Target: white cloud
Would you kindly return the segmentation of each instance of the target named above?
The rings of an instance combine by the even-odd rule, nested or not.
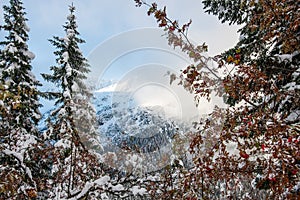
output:
[[[57,0],[38,1],[34,0],[26,0],[24,3],[31,28],[32,41],[38,38],[35,43],[40,43],[41,40],[46,40],[53,35],[59,35],[63,34],[62,26],[65,22],[68,11],[68,6],[73,2],[77,9],[76,13],[79,26],[79,30],[83,37],[88,43],[82,47],[86,55],[98,44],[115,34],[135,28],[150,27],[157,27],[154,17],[147,16],[146,11],[147,7],[136,8],[133,0],[123,0],[118,2],[109,0],[69,0],[65,1]],[[236,27],[230,27],[227,25],[221,25],[217,18],[204,13],[201,2],[197,0],[176,1],[172,0],[158,0],[159,6],[166,5],[168,13],[171,19],[179,19],[180,24],[186,22],[191,18],[193,21],[190,31],[191,39],[198,43],[207,42],[211,53],[218,53],[234,44],[237,40]],[[0,5],[7,4],[8,0],[4,0]],[[39,52],[43,52],[43,48],[41,45]],[[47,43],[43,43],[45,46]]]
[[[85,55],[92,51],[96,46],[116,34],[136,28],[151,27],[157,27],[156,21],[153,16],[149,17],[146,13],[147,9],[144,7],[136,9],[134,0],[123,0],[119,1],[103,0],[49,0],[45,1],[27,0],[24,3],[29,21],[29,25],[31,29],[30,36],[30,45],[37,56],[34,62],[35,73],[46,72],[53,63],[55,58],[52,53],[53,49],[47,40],[53,36],[51,35],[64,36],[62,25],[65,23],[68,12],[68,5],[73,2],[77,9],[76,12],[80,32],[87,43],[81,47]],[[209,46],[210,54],[218,53],[233,46],[236,42],[238,37],[236,33],[237,26],[230,27],[227,25],[222,25],[215,16],[209,16],[203,12],[201,1],[197,0],[173,1],[175,0],[158,0],[160,6],[167,5],[167,11],[171,19],[179,19],[179,23],[185,23],[191,18],[193,21],[190,31],[190,36],[192,40],[198,43],[206,42]],[[124,40],[109,46],[105,49],[108,55],[127,47],[126,46],[128,41]],[[174,69],[182,68],[186,66],[178,66],[179,62],[175,61],[168,57],[160,58],[163,63],[157,63],[171,67],[178,67]],[[133,60],[122,60],[123,63],[118,63],[125,65],[136,67],[137,65],[148,64],[152,60],[140,60],[146,63],[140,63],[133,61],[136,58],[132,57]],[[107,57],[103,60],[97,62],[104,62],[110,64],[110,57]],[[144,35],[138,36],[146,41],[150,39]],[[181,87],[182,97],[187,94]],[[8,0],[2,0],[0,5],[6,4]],[[119,70],[120,65],[115,65],[115,70]],[[172,98],[165,101],[175,102]],[[188,110],[191,108],[183,107],[182,110]],[[124,76],[129,72],[125,70]],[[192,104],[188,103],[189,106],[193,104],[191,100]],[[165,96],[164,99],[169,99]],[[149,77],[154,76],[150,74]],[[149,91],[154,92],[148,88]],[[208,106],[202,108],[204,109],[208,107]]]

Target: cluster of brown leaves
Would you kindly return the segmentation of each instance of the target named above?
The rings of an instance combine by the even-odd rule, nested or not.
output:
[[[295,32],[299,34],[300,28],[300,20],[299,3],[291,0],[278,1],[278,0],[265,1],[261,0],[259,2],[260,8],[257,12],[253,13],[253,16],[250,21],[248,26],[253,32],[258,31],[265,32],[265,34],[261,36],[264,41],[280,41],[282,44],[282,53],[292,53],[296,50],[300,50],[300,45],[299,36],[295,35]]]

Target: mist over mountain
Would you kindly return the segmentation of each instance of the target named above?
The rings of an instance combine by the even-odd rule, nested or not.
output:
[[[152,104],[153,105],[141,105],[133,95],[125,91],[116,91],[117,83],[111,80],[109,81],[103,81],[94,93],[93,103],[97,114],[97,119],[99,130],[99,139],[105,151],[114,151],[115,148],[128,148],[134,151],[144,153],[158,151],[166,151],[162,148],[170,144],[176,134],[184,134],[189,129],[191,124],[182,121],[175,115],[170,114],[168,111],[176,109],[174,106],[165,104],[165,106]],[[46,129],[46,120],[54,108],[53,108],[44,113],[44,114],[39,127],[42,132]]]
[[[100,138],[101,138],[104,148],[109,149],[113,144],[120,148],[129,148],[136,151],[143,152],[151,152],[159,150],[168,144],[176,134],[182,134],[186,131],[188,126],[178,120],[173,116],[168,116],[168,113],[165,112],[166,108],[158,105],[141,106],[129,93],[118,91],[109,91],[115,87],[112,83],[94,93],[95,96],[94,103],[98,118]]]

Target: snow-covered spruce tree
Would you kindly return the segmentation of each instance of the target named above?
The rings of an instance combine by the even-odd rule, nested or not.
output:
[[[52,175],[49,181],[50,186],[49,190],[50,194],[48,198],[75,198],[86,197],[92,195],[96,198],[100,198],[101,194],[110,189],[107,185],[113,186],[109,176],[105,174],[103,167],[100,163],[97,155],[97,151],[102,150],[97,139],[97,132],[95,112],[90,102],[92,95],[85,83],[86,75],[89,71],[89,66],[78,45],[85,42],[81,38],[80,40],[74,13],[75,7],[70,5],[70,14],[68,15],[66,24],[63,26],[66,33],[65,38],[55,37],[50,41],[57,49],[54,53],[57,57],[56,61],[58,66],[51,66],[52,74],[42,74],[45,79],[55,84],[60,90],[56,92],[48,92],[48,98],[56,100],[56,107],[51,113],[49,118],[47,119],[48,127],[44,135],[49,144],[52,145],[52,149],[48,154],[53,158]],[[111,195],[120,191],[110,191]]]
[[[85,198],[92,199],[116,199],[136,195],[143,195],[146,189],[136,186],[141,184],[135,177],[119,177],[117,170],[104,165],[99,158],[98,153],[102,148],[98,143],[95,122],[95,111],[90,103],[92,95],[85,83],[86,75],[89,71],[89,65],[80,50],[78,45],[84,42],[79,36],[74,13],[75,9],[73,5],[69,7],[70,13],[67,18],[67,23],[63,26],[66,33],[65,38],[54,37],[50,42],[58,49],[54,53],[57,57],[56,61],[58,65],[50,67],[54,74],[42,74],[45,80],[55,83],[60,91],[48,93],[48,98],[56,100],[56,107],[51,113],[47,121],[47,129],[44,135],[45,139],[52,148],[46,157],[52,158],[52,172],[48,182],[49,191],[48,199],[53,199],[62,198],[66,199],[70,198],[77,199]]]
[[[241,169],[241,176],[256,177],[253,181],[253,185],[260,190],[267,190],[271,197],[294,198],[300,194],[299,184],[300,156],[299,152],[300,126],[300,65],[300,25],[299,21],[300,13],[300,3],[289,0],[285,1],[274,0],[268,1],[215,1],[208,0],[203,2],[207,12],[216,15],[224,22],[240,24],[240,40],[235,47],[223,53],[221,59],[228,65],[233,65],[234,69],[223,81],[225,90],[225,101],[230,107],[227,112],[227,118],[225,122],[223,139],[237,143],[241,159],[230,158],[232,170],[232,163],[236,163],[236,170]],[[220,162],[219,166],[225,165]]]
[[[284,1],[272,0],[268,1],[256,0],[235,0],[231,1],[223,0],[207,0],[203,1],[206,12],[219,16],[220,21],[240,25],[241,38],[236,46],[220,55],[213,57],[206,57],[201,54],[207,47],[203,45],[195,47],[189,40],[187,33],[190,23],[179,26],[178,22],[167,17],[166,8],[158,10],[156,2],[150,5],[141,0],[135,0],[138,6],[145,5],[149,6],[148,15],[154,14],[160,26],[165,28],[170,45],[177,47],[188,54],[195,62],[187,67],[179,78],[183,86],[189,91],[194,93],[198,100],[201,96],[210,98],[213,92],[224,98],[224,102],[228,104],[228,108],[222,109],[216,108],[203,123],[199,125],[190,146],[195,166],[192,170],[183,170],[182,177],[174,180],[172,176],[180,174],[171,172],[162,184],[152,184],[158,188],[158,197],[165,198],[185,197],[191,199],[205,198],[210,199],[230,198],[237,199],[266,199],[270,198],[283,199],[296,199],[300,194],[299,184],[300,159],[299,150],[300,128],[299,107],[300,95],[299,61],[300,37],[299,8],[300,4],[290,0]],[[216,67],[207,64],[208,60],[216,61]],[[171,76],[173,81],[177,76]]]
[[[31,62],[34,57],[34,53],[30,52],[27,45],[29,28],[26,24],[26,14],[21,0],[10,0],[8,6],[4,6],[4,24],[0,28],[7,34],[2,42],[0,42],[1,47],[0,58],[0,133],[1,137],[0,150],[0,199],[28,199],[37,195],[37,171],[31,170],[38,165],[31,162],[36,155],[35,152],[38,142],[37,138],[39,134],[36,125],[40,118],[38,92],[37,88],[40,84],[35,78],[31,71],[32,69]]]

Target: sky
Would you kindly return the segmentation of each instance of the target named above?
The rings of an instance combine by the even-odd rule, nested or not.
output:
[[[49,73],[49,67],[55,64],[55,57],[53,54],[54,49],[51,45],[48,40],[55,36],[64,37],[64,32],[62,26],[66,21],[68,13],[68,5],[73,3],[76,8],[75,14],[77,18],[78,28],[82,38],[87,42],[80,46],[83,53],[91,62],[92,74],[100,79],[125,79],[130,82],[132,76],[151,77],[159,76],[155,73],[151,72],[137,74],[135,70],[153,63],[152,67],[154,71],[158,65],[178,72],[187,65],[189,61],[182,59],[182,54],[179,57],[172,53],[172,49],[167,49],[167,41],[157,29],[157,23],[153,16],[148,17],[146,7],[136,8],[134,0],[123,0],[119,1],[105,0],[49,0],[45,1],[29,0],[24,0],[23,3],[27,13],[28,25],[30,27],[29,40],[29,48],[36,56],[32,63],[33,67],[33,71],[37,78],[43,83],[45,88],[53,87],[42,80],[40,73]],[[200,0],[187,0],[183,1],[175,0],[158,0],[158,6],[167,6],[167,12],[170,18],[179,20],[179,23],[184,23],[193,20],[189,33],[190,40],[200,44],[206,42],[209,47],[209,54],[214,55],[219,53],[231,47],[238,41],[237,26],[230,26],[227,24],[221,24],[216,17],[205,14]],[[142,78],[139,78],[140,82],[136,84],[145,84],[145,87],[152,91]],[[0,7],[8,3],[8,0],[1,0]],[[3,23],[2,9],[1,11],[0,21]],[[96,65],[106,63],[105,67]],[[3,32],[1,32],[0,38],[3,38]],[[158,81],[157,84],[162,84],[162,81]],[[90,79],[94,82],[99,80]]]

